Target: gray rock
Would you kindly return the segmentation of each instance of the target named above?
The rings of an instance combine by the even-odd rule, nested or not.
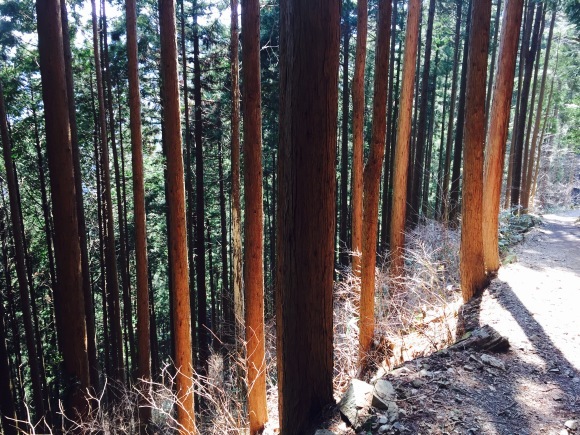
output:
[[[369,412],[373,398],[373,393],[374,389],[372,385],[357,379],[353,379],[348,389],[339,402],[339,407],[340,411],[347,420],[349,424],[357,430],[368,420]]]
[[[374,387],[372,399],[372,406],[378,409],[386,411],[385,417],[392,423],[399,418],[399,409],[395,401],[396,399],[396,393],[392,384],[385,380],[378,380]]]
[[[500,360],[496,358],[486,354],[482,354],[480,358],[482,362],[488,365],[502,370],[506,370],[504,363]]]
[[[326,429],[320,429],[315,432],[315,435],[335,435],[334,432],[331,431]]]
[[[578,429],[580,423],[579,420],[569,420],[565,422],[565,426],[568,430],[575,431]]]

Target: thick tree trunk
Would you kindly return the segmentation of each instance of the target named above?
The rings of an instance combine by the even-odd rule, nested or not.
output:
[[[55,238],[55,254],[57,273],[57,287],[55,294],[56,303],[59,307],[57,314],[57,327],[61,327],[61,341],[64,365],[64,374],[69,388],[65,408],[72,416],[77,412],[83,414],[86,408],[85,392],[89,385],[89,368],[86,341],[86,331],[84,297],[82,290],[82,271],[76,203],[76,194],[72,150],[70,139],[70,124],[67,103],[67,94],[60,14],[60,2],[56,0],[37,0],[36,5],[38,21],[39,56],[45,112],[46,132],[53,210]]]
[[[187,250],[187,238],[185,208],[185,196],[180,109],[175,12],[175,0],[159,0],[159,16],[161,43],[161,67],[162,89],[163,132],[167,155],[167,179],[169,212],[169,258],[172,283],[171,294],[173,305],[175,352],[176,382],[178,402],[177,407],[177,420],[183,433],[196,433],[194,407],[191,329],[191,320]],[[201,222],[199,227],[204,228]]]
[[[364,366],[367,362],[365,358],[370,348],[374,332],[375,319],[374,314],[376,250],[377,242],[379,204],[381,173],[385,151],[386,133],[386,116],[388,89],[388,72],[390,40],[390,21],[392,8],[391,0],[381,0],[379,4],[377,38],[375,58],[375,75],[373,104],[372,133],[370,152],[364,171],[362,268],[361,273],[361,287],[359,340],[360,354],[360,365]]]
[[[40,357],[36,344],[35,331],[29,291],[29,281],[27,276],[25,258],[23,226],[20,217],[20,204],[17,189],[17,182],[12,159],[12,152],[8,128],[7,117],[4,102],[3,88],[0,82],[0,128],[7,183],[8,188],[12,231],[14,241],[16,268],[25,334],[25,339],[28,355],[28,361],[31,377],[34,409],[35,423],[45,416],[45,408],[43,399],[42,378],[42,373],[40,365]]]
[[[338,71],[340,40],[340,0],[310,1],[282,0],[280,6],[281,35],[280,138],[278,178],[279,184],[277,263],[277,345],[280,431],[287,435],[303,434],[325,406],[332,403],[333,341],[332,298],[334,264],[333,245],[335,222],[335,162],[337,138],[338,86]]]
[[[364,129],[365,98],[364,79],[367,46],[368,8],[367,0],[358,0],[357,5],[357,33],[354,72],[352,87],[353,115],[353,153],[351,198],[352,206],[352,236],[351,249],[353,253],[352,262],[352,270],[355,276],[360,276],[362,241],[363,197]]]
[[[143,382],[139,385],[144,396],[149,391],[151,378],[150,320],[149,305],[148,268],[146,222],[144,180],[143,155],[141,120],[141,108],[138,67],[137,22],[136,0],[125,0],[126,12],[127,50],[128,62],[129,100],[129,107],[131,138],[133,189],[133,197],[135,237],[136,286],[137,294],[137,378]],[[151,408],[147,406],[145,400],[141,400],[139,408],[140,429],[141,433],[146,433],[148,425],[151,419]]]
[[[396,277],[402,276],[404,272],[404,254],[406,209],[407,181],[408,175],[407,170],[409,162],[409,142],[410,138],[413,102],[413,94],[418,38],[419,17],[421,8],[420,0],[410,0],[408,9],[403,68],[403,77],[400,98],[400,109],[398,121],[394,165],[393,199],[390,235],[391,258],[390,271],[391,276]]]
[[[242,99],[244,119],[243,130],[245,217],[244,240],[244,287],[246,306],[245,318],[247,358],[248,408],[251,435],[261,433],[267,420],[266,395],[266,372],[265,349],[264,310],[263,213],[262,176],[262,142],[261,131],[262,127],[260,71],[260,9],[259,0],[243,0],[241,17],[243,33],[242,44],[242,70],[243,88]]]
[[[484,266],[482,223],[483,177],[485,136],[485,99],[491,13],[491,0],[476,0],[472,6],[471,16],[470,41],[468,58],[466,83],[464,169],[462,193],[463,203],[461,217],[460,276],[463,300],[467,302],[487,285],[487,279]]]
[[[492,275],[498,270],[500,265],[498,239],[499,213],[503,168],[509,124],[510,110],[514,83],[515,67],[517,57],[518,41],[523,10],[523,0],[507,0],[503,18],[497,70],[495,74],[495,82],[489,122],[489,129],[487,149],[485,157],[484,182],[482,217],[483,223],[484,261],[487,272]]]

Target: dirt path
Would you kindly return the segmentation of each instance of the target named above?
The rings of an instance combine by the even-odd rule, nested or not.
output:
[[[580,427],[574,430],[574,420],[580,420],[580,222],[580,209],[566,213],[543,216],[543,223],[526,234],[522,243],[514,248],[515,262],[502,267],[498,276],[480,298],[474,301],[463,312],[468,330],[487,325],[509,340],[511,347],[506,353],[485,352],[471,348],[459,350],[444,350],[427,357],[408,362],[385,377],[395,387],[400,414],[397,422],[372,426],[371,433],[398,434],[457,434],[580,435]],[[350,429],[335,433],[355,433]],[[566,429],[566,422],[573,429]]]

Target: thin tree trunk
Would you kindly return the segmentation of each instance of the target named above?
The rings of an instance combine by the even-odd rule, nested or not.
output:
[[[199,56],[199,42],[200,38],[198,21],[199,5],[198,0],[194,2],[193,24],[194,32],[193,38],[194,46],[194,86],[195,120],[196,176],[196,237],[195,241],[197,289],[198,326],[199,364],[205,370],[207,366],[209,355],[209,334],[207,322],[207,303],[204,224],[205,220],[204,177],[204,169],[202,135],[201,70]]]
[[[326,405],[333,403],[332,390],[333,356],[332,295],[334,263],[333,244],[335,228],[335,169],[337,137],[339,51],[340,47],[340,0],[310,1],[282,0],[280,4],[281,41],[280,108],[279,186],[277,254],[277,341],[280,432],[286,435],[302,434]]]
[[[373,104],[372,135],[370,153],[364,172],[362,268],[361,273],[360,325],[359,329],[360,366],[367,365],[366,357],[369,351],[374,333],[375,320],[374,316],[375,276],[378,220],[381,174],[386,143],[386,114],[388,91],[388,72],[390,40],[390,21],[392,8],[391,0],[381,0],[379,4],[377,38],[375,58],[375,75]]]
[[[362,239],[363,189],[363,171],[364,157],[363,153],[365,100],[364,77],[367,47],[368,7],[367,0],[358,0],[357,5],[357,33],[354,72],[352,87],[353,113],[353,153],[351,198],[352,218],[352,236],[351,249],[353,253],[352,262],[352,270],[355,275],[360,277]]]
[[[350,8],[344,6],[344,22],[342,30],[343,34],[343,52],[342,115],[342,119],[341,156],[340,191],[340,222],[339,245],[340,249],[339,260],[339,264],[343,267],[348,267],[349,257],[347,246],[348,228],[348,191],[349,155],[348,151],[350,98],[349,89],[349,56],[351,32],[350,25]]]
[[[536,12],[534,27],[531,39],[531,45],[528,50],[527,43],[523,48],[525,51],[525,59],[524,76],[523,80],[517,124],[518,124],[517,133],[515,138],[513,161],[511,186],[508,187],[511,189],[511,203],[512,207],[520,205],[520,195],[522,172],[522,163],[525,128],[524,128],[526,119],[528,104],[528,98],[534,63],[539,43],[539,39],[540,23],[542,19],[543,4],[539,3]]]
[[[436,95],[437,73],[439,62],[439,49],[437,49],[435,57],[435,63],[433,71],[433,76],[431,80],[431,85],[429,86],[430,102],[428,130],[428,145],[424,170],[422,191],[420,196],[421,202],[421,213],[427,219],[430,192],[431,170],[433,146],[435,121],[435,107]]]
[[[464,169],[462,192],[463,203],[461,215],[460,277],[463,301],[467,302],[487,285],[488,281],[485,273],[483,247],[482,220],[483,180],[485,133],[486,116],[485,109],[486,75],[487,75],[491,12],[491,0],[476,0],[473,4],[471,14],[470,40],[466,76],[466,83]]]
[[[223,159],[223,151],[222,142],[218,141],[218,165],[219,187],[220,226],[221,256],[222,267],[221,270],[222,292],[221,299],[222,311],[221,332],[220,337],[222,341],[229,342],[232,332],[230,328],[233,324],[233,301],[230,294],[230,282],[229,277],[228,254],[227,228],[226,205],[224,182]]]
[[[392,8],[390,50],[388,94],[387,103],[387,124],[385,160],[383,175],[384,179],[383,184],[383,197],[381,221],[380,252],[384,252],[388,246],[390,220],[389,216],[390,208],[390,202],[392,188],[391,177],[393,159],[392,158],[394,148],[393,135],[393,108],[394,86],[395,72],[394,74],[396,51],[396,28],[398,17],[398,0],[394,0]]]
[[[427,134],[428,106],[429,96],[429,83],[432,45],[433,24],[435,13],[435,0],[430,0],[429,4],[425,52],[425,59],[422,77],[419,108],[419,115],[417,129],[416,152],[416,156],[413,169],[413,186],[410,218],[412,226],[416,226],[419,220],[424,172],[423,168],[425,157],[425,149]]]
[[[25,334],[25,339],[28,355],[28,363],[30,367],[34,409],[35,423],[45,417],[45,405],[43,400],[42,375],[40,364],[41,355],[37,352],[35,333],[29,288],[29,283],[26,270],[23,227],[20,218],[20,204],[17,191],[17,182],[12,159],[12,153],[5,107],[2,82],[0,84],[0,128],[7,183],[9,196],[10,212],[14,242],[16,267]]]
[[[96,336],[93,299],[91,286],[85,216],[83,195],[77,195],[77,211],[81,252],[82,279],[85,309],[87,333],[87,348],[89,360],[89,366],[91,385],[94,389],[98,389],[98,374],[99,368],[97,359]],[[72,70],[72,58],[66,2],[61,0],[61,13],[65,67],[67,86],[68,103],[71,131],[71,142],[73,153],[73,162],[75,174],[75,188],[77,192],[82,192],[82,174],[81,170],[75,104],[73,75]]]
[[[420,0],[410,0],[408,8],[402,87],[400,98],[400,110],[397,129],[397,139],[395,151],[394,168],[393,199],[390,235],[391,258],[390,271],[391,276],[396,277],[402,276],[404,272],[404,254],[406,209],[407,179],[408,175],[407,171],[409,160],[409,142],[410,138],[413,102],[413,92],[418,40],[419,35],[418,31],[421,6]]]
[[[171,295],[173,302],[175,357],[177,397],[180,399],[177,405],[177,420],[180,425],[180,430],[186,433],[196,433],[194,410],[192,346],[191,337],[191,319],[187,249],[187,237],[185,207],[185,195],[179,91],[175,12],[175,0],[159,0],[159,16],[161,45],[161,71],[162,87],[163,133],[167,156],[167,179],[169,212],[169,259],[172,282]],[[199,227],[203,228],[202,222]]]
[[[453,69],[451,81],[451,91],[447,137],[445,153],[445,163],[443,173],[443,180],[441,192],[441,218],[444,222],[448,222],[449,210],[449,194],[451,167],[451,161],[453,138],[453,131],[455,112],[455,105],[457,97],[458,83],[459,59],[460,57],[461,21],[463,5],[463,0],[457,0],[456,21],[455,33],[454,50]]]
[[[133,191],[135,238],[136,279],[137,301],[137,344],[138,348],[137,371],[138,379],[143,381],[139,385],[144,396],[150,389],[151,371],[150,320],[149,305],[148,268],[146,222],[144,180],[143,155],[141,120],[141,108],[138,67],[137,22],[136,0],[125,0],[126,18],[129,95],[129,110],[130,118]],[[144,397],[141,397],[139,409],[140,433],[145,434],[151,419],[151,408],[147,406]]]
[[[69,132],[70,126],[66,95],[67,91],[60,14],[60,4],[58,0],[37,0],[36,5],[38,24],[39,57],[45,112],[46,134],[52,198],[53,204],[55,255],[58,282],[55,293],[56,305],[60,308],[57,312],[57,327],[60,331],[64,368],[64,377],[68,385],[68,396],[65,401],[65,408],[72,416],[77,412],[82,415],[86,410],[85,392],[90,383],[88,357],[87,352],[84,296],[82,290],[82,270],[76,204],[76,190],[73,182],[74,174],[72,151]]]
[[[104,214],[105,246],[106,279],[111,337],[110,347],[114,366],[111,375],[114,380],[124,383],[124,370],[119,292],[115,246],[114,226],[109,167],[109,161],[107,141],[107,126],[104,93],[104,88],[99,51],[97,18],[95,0],[91,0],[92,7],[93,35],[93,45],[97,87],[98,104],[99,130],[101,141],[101,158],[102,162],[101,169],[103,178]]]
[[[494,77],[496,61],[496,54],[498,43],[499,30],[501,22],[500,20],[501,14],[502,4],[502,0],[497,0],[494,22],[494,30],[493,39],[490,58],[491,58],[491,64],[489,70],[488,80],[488,84],[486,95],[486,103],[485,107],[486,113],[486,137],[489,124],[489,116],[491,104],[492,89],[495,77]]]
[[[3,302],[0,298],[0,418],[1,426],[5,435],[15,435],[19,432],[16,425],[16,412],[14,399],[11,379],[10,375],[11,373],[8,354],[6,346],[6,340],[7,336],[4,324],[5,315]]]
[[[507,0],[503,17],[497,69],[489,122],[489,130],[487,150],[485,157],[483,203],[483,219],[484,263],[488,274],[493,274],[498,270],[500,265],[498,240],[499,214],[503,168],[509,124],[510,108],[512,99],[518,44],[518,40],[523,10],[523,0]]]
[[[473,7],[473,1],[471,0],[469,2],[465,34],[461,79],[459,94],[459,100],[457,116],[457,120],[454,143],[453,160],[453,165],[451,181],[451,188],[449,202],[449,222],[455,225],[460,213],[460,201],[461,167],[464,138],[464,122],[466,114],[465,108],[466,90],[466,85],[468,58],[468,49],[470,41],[470,33],[472,16],[471,11]]]
[[[260,9],[259,0],[243,0],[241,17],[244,36],[242,40],[242,70],[243,90],[242,99],[244,119],[243,128],[245,217],[244,240],[244,286],[246,306],[245,320],[246,334],[247,363],[248,409],[251,435],[261,433],[267,420],[266,393],[266,374],[264,312],[263,211],[262,176],[262,131],[260,69]]]
[[[537,146],[537,142],[542,113],[542,108],[543,104],[549,59],[551,48],[556,15],[556,10],[554,7],[552,14],[546,50],[540,89],[540,93],[538,99],[538,105],[536,113],[536,117],[531,142],[531,149],[527,169],[525,166],[523,170],[527,170],[526,183],[523,192],[522,201],[523,213],[528,212],[532,182],[533,169],[535,161],[535,154]]]
[[[240,165],[240,101],[239,78],[239,39],[238,16],[238,0],[231,0],[231,42],[230,53],[232,88],[231,142],[231,170],[232,184],[231,188],[232,216],[232,252],[233,274],[232,280],[233,286],[233,299],[236,342],[240,345],[239,349],[242,354],[241,345],[244,335],[244,297],[242,283],[243,278],[242,257],[241,212]]]
[[[436,188],[437,190],[435,208],[435,219],[439,221],[442,216],[443,188],[443,178],[444,154],[443,152],[445,144],[445,126],[447,111],[447,101],[449,73],[447,73],[445,78],[443,104],[443,111],[441,121],[441,133],[439,149],[439,153],[437,177]]]

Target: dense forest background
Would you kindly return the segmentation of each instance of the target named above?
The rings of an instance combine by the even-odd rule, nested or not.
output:
[[[0,0],[0,75],[10,146],[2,140],[5,162],[0,172],[0,258],[0,369],[10,389],[0,391],[4,417],[11,401],[16,419],[34,424],[44,418],[50,427],[71,427],[59,411],[59,401],[67,402],[72,387],[62,370],[63,356],[58,336],[68,334],[69,325],[56,322],[54,290],[58,279],[55,265],[53,208],[59,206],[51,195],[41,79],[35,2],[31,0]],[[69,27],[62,30],[70,40],[80,175],[88,274],[92,308],[94,361],[90,360],[92,393],[102,407],[118,405],[138,382],[137,271],[125,2],[102,0],[96,6],[97,41],[93,39],[94,26],[90,1],[65,1]],[[246,152],[241,153],[241,169],[232,166],[232,146],[242,147],[232,122],[238,83],[232,72],[233,21],[231,1],[177,0],[176,14],[186,219],[193,365],[203,386],[217,355],[235,355],[240,339],[235,292],[236,266],[242,257],[234,248],[232,187],[246,171]],[[574,0],[557,2],[529,0],[524,5],[519,48],[532,41],[517,58],[502,181],[501,208],[516,214],[569,206],[580,202],[580,4]],[[346,0],[341,5],[335,173],[334,279],[339,283],[352,278],[351,253],[362,249],[353,245],[353,223],[361,211],[352,205],[356,176],[353,159],[367,160],[373,155],[373,86],[382,72],[389,73],[386,91],[386,147],[381,165],[375,254],[379,271],[389,262],[397,138],[409,3],[405,0],[369,1],[366,62],[358,63],[357,3]],[[408,231],[438,222],[453,231],[461,222],[463,156],[469,36],[472,0],[424,0],[421,6],[413,88],[405,224]],[[147,238],[151,379],[171,391],[176,349],[168,239],[169,212],[164,113],[159,4],[156,0],[138,0],[137,5],[137,35]],[[280,132],[280,6],[278,0],[259,1],[259,83],[261,87],[261,173],[263,220],[263,318],[270,334],[276,315],[278,176]],[[485,108],[487,130],[492,106],[492,92],[500,57],[502,13],[511,0],[494,0],[491,10]],[[389,3],[388,27],[391,37],[384,63],[377,62],[381,3]],[[202,396],[196,408],[207,427],[211,427],[211,407],[225,406]],[[362,116],[362,156],[356,157],[353,148],[355,116]],[[244,63],[241,56],[241,126],[246,122]],[[220,360],[223,373],[234,373],[243,364],[230,357]],[[362,100],[355,95],[356,65],[362,65]],[[8,168],[12,170],[18,207],[12,209]],[[244,206],[246,181],[241,183],[242,224],[252,217]],[[232,377],[229,389],[244,398],[246,387]],[[241,410],[231,424],[244,425],[245,399],[240,400]],[[24,277],[18,274],[19,249],[23,256]],[[110,291],[111,280],[118,280],[117,294]],[[95,64],[95,43],[99,50],[98,75]],[[276,359],[270,342],[266,358]],[[240,31],[242,54],[245,34],[243,22]],[[11,433],[7,420],[3,420],[5,433]],[[517,150],[518,133],[521,137],[520,156]],[[111,156],[104,159],[103,146]],[[268,392],[275,389],[269,379]]]

